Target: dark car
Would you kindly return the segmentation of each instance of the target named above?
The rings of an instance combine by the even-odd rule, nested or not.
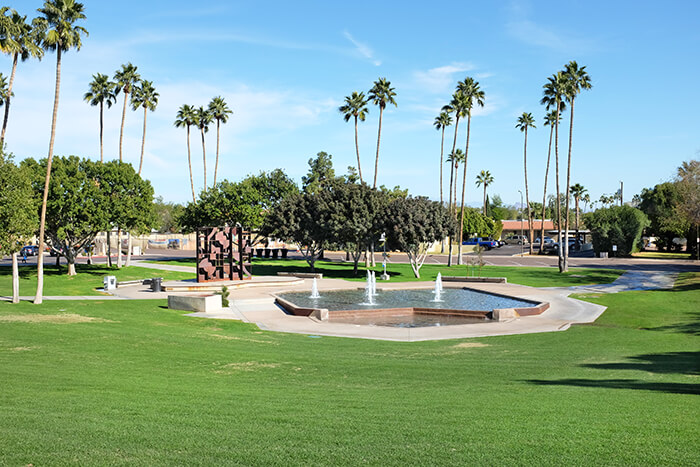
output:
[[[39,248],[35,245],[28,245],[23,247],[20,251],[20,255],[23,256],[34,256],[38,255]]]

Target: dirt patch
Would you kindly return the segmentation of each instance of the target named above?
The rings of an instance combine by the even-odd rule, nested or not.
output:
[[[461,349],[464,348],[476,348],[487,347],[490,345],[478,342],[466,342],[464,343],[460,343],[453,346],[453,348]]]
[[[34,349],[33,347],[16,347],[12,348],[7,349],[12,352],[17,352],[30,351]]]
[[[6,315],[0,316],[0,322],[25,323],[38,323],[61,324],[86,323],[90,322],[113,323],[114,321],[99,318],[89,317],[71,313],[60,313],[62,314],[46,315],[35,314],[13,315]]]
[[[279,345],[279,343],[274,341],[254,339],[244,338],[235,336],[231,336],[216,334],[205,334],[208,336],[220,339],[227,340],[234,340],[248,342],[263,344]]]
[[[214,372],[218,374],[232,374],[238,372],[247,371],[245,372],[253,371],[257,371],[263,369],[279,368],[280,364],[276,363],[263,363],[255,361],[248,362],[239,362],[222,365],[216,370]]]

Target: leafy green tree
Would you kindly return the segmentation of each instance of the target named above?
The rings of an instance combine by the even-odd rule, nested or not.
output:
[[[394,98],[396,95],[394,88],[391,87],[391,83],[385,78],[380,78],[372,84],[374,84],[368,94],[368,101],[378,106],[380,110],[378,132],[376,157],[375,162],[374,180],[373,187],[377,188],[377,182],[378,164],[382,122],[383,112],[388,103],[398,106]]]
[[[19,303],[19,272],[17,254],[28,239],[33,236],[38,225],[38,219],[37,210],[38,202],[31,184],[31,177],[28,171],[24,168],[17,167],[12,160],[12,155],[5,155],[0,148],[0,253],[12,255],[12,303]]]
[[[548,82],[543,87],[543,97],[540,103],[545,105],[548,112],[554,108],[555,115],[554,120],[555,163],[556,203],[557,215],[558,243],[562,245],[561,225],[562,227],[561,204],[559,178],[558,133],[561,113],[564,108],[564,100],[568,91],[569,81],[563,72],[560,71],[548,78]],[[559,268],[560,272],[565,272],[565,266],[563,256],[562,249],[559,249]]]
[[[155,228],[162,233],[178,233],[182,231],[182,227],[179,222],[179,218],[181,217],[184,210],[184,206],[180,204],[171,202],[165,202],[162,196],[159,196],[154,199],[154,208],[156,216],[156,221]]]
[[[529,235],[530,240],[534,238],[533,231],[533,217],[529,197],[529,191],[527,173],[527,136],[529,127],[536,128],[535,124],[535,120],[531,113],[524,113],[518,118],[516,126],[517,129],[524,133],[524,167],[525,189],[527,212],[528,217]],[[529,253],[533,255],[533,242],[529,242]]]
[[[474,106],[484,107],[485,92],[480,89],[479,83],[470,77],[466,77],[463,81],[459,82],[456,89],[466,97],[467,104],[467,126],[463,175],[461,202],[461,209],[459,223],[458,248],[458,264],[462,264],[463,259],[461,255],[463,234],[462,225],[462,219],[464,215],[465,203],[466,179],[469,150],[472,110]]]
[[[564,271],[568,271],[568,258],[569,254],[568,249],[569,213],[569,203],[571,172],[571,165],[573,132],[574,108],[576,96],[583,90],[588,90],[592,88],[591,79],[587,71],[585,66],[579,67],[576,61],[571,61],[565,65],[564,75],[568,83],[565,88],[565,95],[570,105],[570,119],[568,155],[567,168],[567,177],[565,195],[566,204],[565,235],[565,239],[563,246]]]
[[[643,212],[630,206],[615,206],[608,208],[599,209],[594,212],[584,215],[585,223],[591,231],[593,246],[596,253],[603,252],[613,254],[612,245],[617,246],[616,256],[628,256],[637,251],[642,247],[641,237],[643,229],[649,225],[649,220]]]
[[[358,140],[358,119],[364,122],[369,111],[367,105],[368,102],[363,92],[354,92],[349,96],[345,96],[345,104],[339,107],[339,112],[343,114],[344,121],[348,122],[352,117],[354,120],[356,153],[358,165],[357,166],[359,176],[359,180],[362,184],[362,176]]]
[[[8,122],[11,98],[13,95],[13,85],[19,59],[24,62],[30,58],[36,58],[40,59],[44,56],[44,51],[41,46],[40,28],[34,27],[30,24],[26,22],[27,17],[21,15],[16,11],[6,7],[0,8],[0,52],[4,53],[12,57],[12,69],[6,94],[4,97],[4,104],[5,108],[3,120],[2,130],[0,134],[0,148],[4,147],[5,136]]]
[[[80,252],[91,245],[99,232],[107,229],[109,225],[110,207],[103,189],[104,185],[101,173],[103,164],[74,156],[64,157],[56,156],[53,161],[51,174],[52,178],[47,197],[46,216],[46,234],[54,251],[66,258],[68,265],[68,275],[75,275],[75,260]],[[39,193],[42,188],[42,174],[46,171],[47,159],[37,162],[32,159],[25,159],[22,164],[32,171],[33,187]]]
[[[41,252],[44,248],[46,208],[51,172],[60,89],[61,63],[62,52],[66,52],[72,48],[80,49],[82,44],[81,36],[89,34],[85,28],[74,24],[85,17],[83,4],[72,0],[47,0],[38,11],[42,16],[36,19],[34,23],[43,48],[47,50],[55,50],[57,59],[55,89],[50,141],[47,159],[45,181],[40,219],[38,244]],[[38,274],[36,295],[34,300],[34,304],[41,304],[43,300],[43,255],[38,255],[37,268]]]
[[[213,120],[213,115],[206,109],[202,106],[201,106],[195,110],[195,124],[200,129],[203,153],[203,162],[204,178],[203,189],[207,191],[207,169],[206,158],[205,133],[209,131],[209,126]]]
[[[465,215],[463,223],[463,230],[467,236],[489,237],[493,236],[496,237],[495,230],[496,232],[496,221],[483,214],[479,209],[467,207],[465,210]]]
[[[142,80],[139,85],[134,87],[131,99],[131,104],[134,111],[140,108],[144,109],[143,131],[141,151],[138,173],[139,177],[141,175],[142,169],[145,145],[147,114],[148,111],[155,111],[158,104],[159,93],[154,88],[152,81]]]
[[[409,197],[394,199],[387,207],[383,216],[388,248],[393,250],[397,249],[406,253],[416,278],[420,278],[420,270],[427,256],[430,245],[454,233],[455,225],[453,216],[438,202],[434,202],[422,197]]]
[[[302,177],[302,191],[312,194],[320,191],[325,186],[333,182],[336,178],[332,162],[332,155],[322,152],[317,153],[316,158],[312,158],[308,160],[309,170],[308,174]]]
[[[638,208],[646,214],[650,221],[650,225],[647,230],[649,235],[658,237],[656,244],[663,247],[668,251],[673,246],[673,237],[681,237],[685,235],[689,227],[689,222],[685,216],[680,215],[678,209],[684,197],[676,183],[667,182],[657,185],[651,189],[643,189],[641,193],[641,202]]]
[[[98,73],[93,76],[93,80],[90,84],[89,91],[84,96],[84,100],[92,106],[99,105],[100,115],[100,161],[104,163],[103,144],[104,112],[104,105],[106,104],[108,108],[111,108],[112,104],[116,103],[116,83],[110,81],[108,76],[103,74]]]
[[[681,200],[678,207],[680,212],[694,228],[694,236],[691,228],[688,237],[688,245],[694,245],[696,259],[700,260],[700,161],[696,160],[684,161],[677,171],[676,183],[679,192],[681,196]]]
[[[441,140],[440,163],[440,175],[439,179],[440,195],[440,203],[443,204],[443,165],[444,145],[444,141],[445,129],[452,124],[452,118],[449,113],[443,110],[435,119],[434,124],[436,130],[441,131]]]
[[[123,91],[124,97],[124,101],[120,130],[119,147],[119,162],[123,161],[123,137],[127,104],[129,99],[128,95],[132,92],[134,87],[137,86],[141,79],[136,66],[129,62],[129,63],[122,65],[120,70],[117,70],[113,78],[116,83],[116,95]]]
[[[294,181],[281,169],[275,169],[269,172],[262,171],[257,175],[249,175],[240,183],[245,184],[249,184],[259,193],[262,200],[262,210],[269,210],[275,207],[283,199],[299,192],[299,189]]]
[[[227,123],[229,116],[234,113],[228,106],[223,97],[218,96],[213,98],[208,107],[208,111],[217,122],[217,136],[216,159],[214,175],[214,184],[216,186],[219,161],[220,127],[221,123]]]
[[[178,111],[174,125],[179,128],[185,127],[187,131],[187,145],[188,161],[193,203],[196,203],[196,196],[193,181],[193,174],[191,160],[190,131],[190,127],[196,124],[196,109],[189,105],[183,104]]]

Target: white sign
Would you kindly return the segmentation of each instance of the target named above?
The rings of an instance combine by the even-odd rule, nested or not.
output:
[[[617,245],[613,245],[612,247],[612,251],[615,252],[617,251]]]

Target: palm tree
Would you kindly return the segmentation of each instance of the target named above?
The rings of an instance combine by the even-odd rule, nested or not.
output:
[[[119,150],[119,161],[122,162],[123,149],[123,136],[128,97],[128,94],[132,92],[132,88],[137,85],[140,80],[140,76],[137,71],[137,66],[130,63],[123,64],[121,69],[115,72],[114,79],[116,83],[116,95],[120,92],[124,92],[124,103],[120,129]]]
[[[592,88],[591,78],[587,72],[585,66],[580,67],[575,61],[570,61],[565,67],[564,74],[568,82],[566,88],[565,96],[570,104],[570,117],[569,140],[567,168],[567,176],[565,197],[566,201],[565,236],[565,241],[563,246],[564,254],[564,271],[568,270],[568,240],[569,218],[569,203],[570,181],[573,129],[574,109],[575,97],[583,90],[588,90]]]
[[[548,175],[550,164],[552,140],[555,124],[557,121],[556,111],[549,111],[545,117],[544,122],[544,126],[550,126],[550,132],[547,162],[544,183],[542,210],[542,219],[540,239],[541,238],[539,254],[544,254],[543,243],[545,231],[545,226],[544,222],[545,218]],[[564,109],[564,104],[560,102],[560,109]]]
[[[47,161],[47,167],[40,218],[39,239],[38,237],[39,253],[37,260],[37,267],[38,275],[36,295],[34,300],[34,304],[41,304],[43,300],[43,258],[46,212],[56,127],[60,88],[61,60],[62,53],[74,48],[79,50],[82,44],[81,35],[88,35],[87,30],[81,26],[74,25],[77,21],[86,18],[83,4],[70,0],[47,0],[38,11],[42,16],[36,20],[36,26],[41,34],[41,44],[45,50],[55,50],[57,59],[55,90],[51,130]]]
[[[484,91],[480,89],[479,83],[470,77],[466,77],[464,81],[458,83],[457,88],[458,92],[464,95],[466,100],[467,122],[467,130],[465,150],[464,170],[463,179],[460,217],[459,226],[458,255],[458,264],[462,264],[462,247],[465,201],[466,179],[470,134],[471,112],[474,105],[483,107],[485,95]]]
[[[203,188],[205,191],[207,188],[207,171],[206,160],[205,137],[205,133],[209,131],[209,126],[214,118],[209,111],[202,106],[195,110],[195,125],[200,129],[202,142],[203,154],[204,183]]]
[[[381,132],[382,120],[383,112],[387,104],[392,104],[398,106],[394,98],[396,94],[390,84],[392,84],[385,78],[379,78],[378,81],[375,81],[373,86],[368,93],[368,100],[376,105],[378,105],[380,110],[378,131],[377,148],[375,163],[375,167],[373,188],[376,188],[377,184],[377,179],[378,163]]]
[[[485,171],[483,170],[477,175],[475,183],[477,187],[483,185],[484,189],[483,202],[483,214],[486,215],[486,190],[488,186],[494,182],[494,178],[490,173],[490,171]]]
[[[23,62],[32,57],[42,59],[44,51],[40,45],[39,28],[36,28],[26,22],[26,16],[21,16],[17,11],[8,9],[10,7],[1,7],[0,14],[2,21],[0,21],[0,51],[12,56],[12,68],[7,93],[4,97],[5,112],[4,113],[2,129],[0,135],[0,148],[4,147],[4,143],[9,114],[10,104],[14,80],[19,58]],[[6,16],[7,11],[10,11],[10,15]]]
[[[463,151],[458,147],[454,152],[448,155],[446,159],[446,162],[450,163],[452,167],[451,174],[455,174],[454,185],[451,178],[450,184],[449,202],[453,207],[453,209],[456,213],[456,205],[457,183],[458,174],[457,169],[459,168],[459,164],[464,161],[464,155]],[[452,214],[455,215],[454,211]]]
[[[454,113],[455,117],[455,126],[452,150],[450,154],[455,153],[458,133],[459,120],[467,115],[468,108],[468,102],[466,96],[457,90],[453,95],[449,104],[443,106],[442,111],[448,113],[448,115]],[[454,177],[454,164],[451,164],[450,187],[450,192],[448,198],[448,209],[452,214],[452,181]],[[447,265],[449,268],[452,264],[452,239],[450,236],[448,244],[448,261]]]
[[[174,125],[179,128],[186,127],[187,131],[187,140],[188,162],[191,185],[193,201],[196,205],[196,198],[193,181],[193,174],[191,162],[190,133],[190,126],[195,125],[196,119],[196,109],[192,106],[185,104],[179,108]]]
[[[112,104],[116,102],[116,91],[115,93],[116,83],[109,81],[109,76],[98,73],[93,76],[93,80],[90,84],[89,91],[84,96],[84,100],[92,106],[96,106],[99,105],[100,109],[100,161],[104,162],[103,151],[103,117],[104,105],[106,104],[108,108],[111,108]]]
[[[524,172],[526,196],[526,202],[528,218],[529,234],[529,244],[530,254],[533,255],[533,243],[534,239],[533,234],[533,215],[530,207],[528,183],[527,172],[527,132],[529,127],[536,128],[534,118],[531,113],[524,113],[518,118],[516,126],[517,129],[524,133]]]
[[[131,104],[134,111],[141,107],[144,109],[144,114],[143,131],[141,153],[138,174],[141,175],[145,147],[146,127],[147,114],[148,110],[155,111],[158,104],[159,93],[157,93],[151,81],[144,80],[138,86],[133,89]]]
[[[449,113],[443,110],[435,119],[434,124],[436,130],[441,131],[441,142],[440,165],[440,175],[439,179],[440,195],[440,200],[441,206],[443,203],[443,165],[444,143],[444,139],[445,131],[446,127],[450,126],[452,122],[452,118]]]
[[[343,114],[344,121],[348,122],[352,116],[354,119],[356,153],[358,165],[358,171],[360,183],[363,182],[359,152],[358,137],[358,119],[364,122],[369,111],[367,106],[368,102],[363,92],[355,92],[350,95],[345,97],[345,104],[338,108],[339,112]]]
[[[578,242],[579,232],[579,207],[580,201],[584,200],[584,197],[587,193],[587,189],[582,185],[577,183],[571,186],[570,191],[575,203],[575,221],[576,239]]]
[[[555,118],[554,122],[555,136],[555,170],[556,192],[557,227],[558,233],[558,244],[562,245],[561,225],[562,227],[561,216],[561,205],[559,179],[558,137],[558,131],[560,119],[560,114],[563,108],[563,101],[568,83],[564,73],[560,71],[548,78],[548,82],[543,87],[543,97],[540,102],[545,105],[548,111],[553,107],[555,108]],[[562,253],[562,248],[559,248],[559,271],[564,272],[564,265]]]
[[[222,96],[218,96],[213,98],[209,105],[208,109],[212,116],[217,122],[217,138],[216,159],[214,177],[214,185],[216,185],[217,175],[218,171],[219,155],[220,127],[220,123],[227,123],[229,114],[230,115],[234,113],[227,105]]]

